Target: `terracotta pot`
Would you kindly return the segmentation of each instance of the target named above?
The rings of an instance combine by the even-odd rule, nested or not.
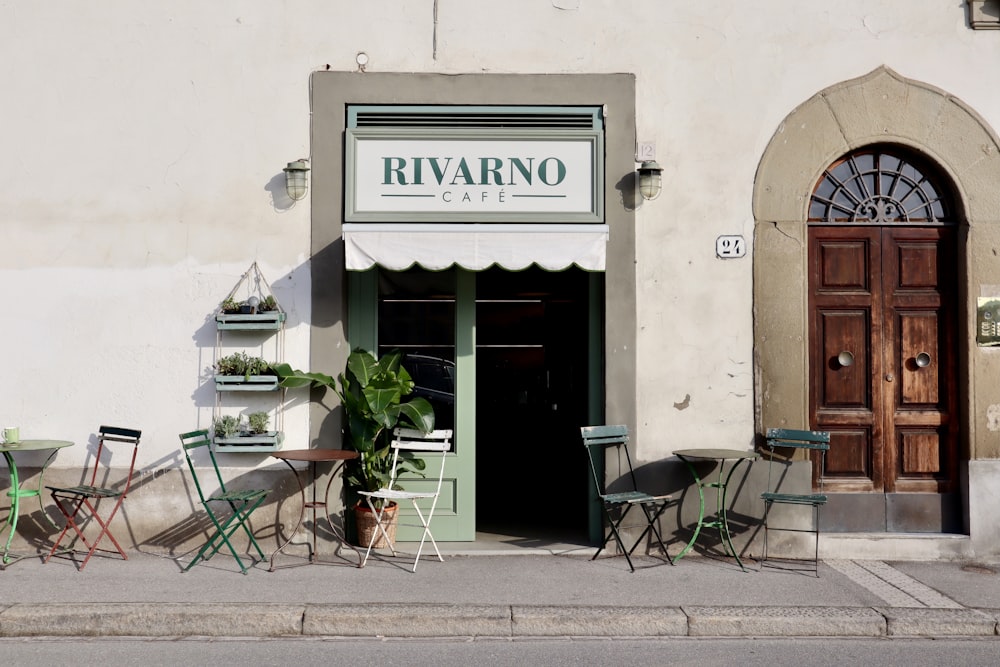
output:
[[[377,537],[373,546],[376,550],[390,548],[390,542],[386,540],[384,535],[376,528],[375,516],[366,505],[359,504],[354,507],[359,547],[367,548],[373,533],[377,533]],[[385,509],[382,515],[381,523],[393,544],[394,544],[397,521],[398,504],[391,503]]]

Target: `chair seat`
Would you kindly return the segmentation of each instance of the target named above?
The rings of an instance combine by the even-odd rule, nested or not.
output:
[[[649,502],[655,502],[669,500],[673,499],[671,495],[652,495],[638,491],[629,491],[617,493],[601,495],[601,499],[605,502],[611,504],[639,504]]]
[[[763,493],[761,496],[763,500],[770,502],[774,502],[794,504],[813,505],[825,504],[827,501],[827,496],[822,494],[793,494],[771,493]]]
[[[120,491],[113,489],[84,485],[63,488],[63,487],[46,486],[51,491],[66,494],[78,495],[99,498],[106,498],[117,497],[121,495]]]
[[[428,492],[411,492],[400,490],[383,489],[375,492],[359,492],[359,495],[390,500],[403,500],[429,498],[435,497],[436,493]]]
[[[224,493],[220,493],[213,495],[207,499],[207,502],[216,501],[237,502],[244,502],[256,499],[264,496],[268,493],[266,490],[249,490],[245,491],[228,491]]]

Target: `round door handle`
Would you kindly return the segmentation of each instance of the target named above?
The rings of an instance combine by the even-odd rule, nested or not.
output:
[[[929,354],[925,352],[921,352],[915,356],[915,362],[918,368],[924,368],[930,365],[931,361],[931,358]]]
[[[894,380],[894,375],[891,373],[889,373],[885,375],[885,380],[888,382],[893,382]]]
[[[849,351],[844,350],[838,354],[837,359],[838,362],[841,367],[849,367],[853,365],[855,359],[853,354]]]

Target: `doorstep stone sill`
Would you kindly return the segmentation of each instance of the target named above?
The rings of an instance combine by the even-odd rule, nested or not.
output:
[[[820,538],[820,559],[888,560],[911,560],[916,561],[939,560],[962,560],[971,558],[974,554],[970,536],[961,534],[915,533],[821,533]]]

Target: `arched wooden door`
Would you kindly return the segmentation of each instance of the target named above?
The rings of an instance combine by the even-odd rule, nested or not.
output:
[[[942,180],[908,154],[891,147],[857,151],[837,161],[825,173],[812,196],[809,227],[810,411],[813,428],[832,431],[832,444],[822,473],[825,489],[833,493],[825,530],[911,532],[952,532],[959,520],[958,471],[959,426],[958,397],[957,229]]]

